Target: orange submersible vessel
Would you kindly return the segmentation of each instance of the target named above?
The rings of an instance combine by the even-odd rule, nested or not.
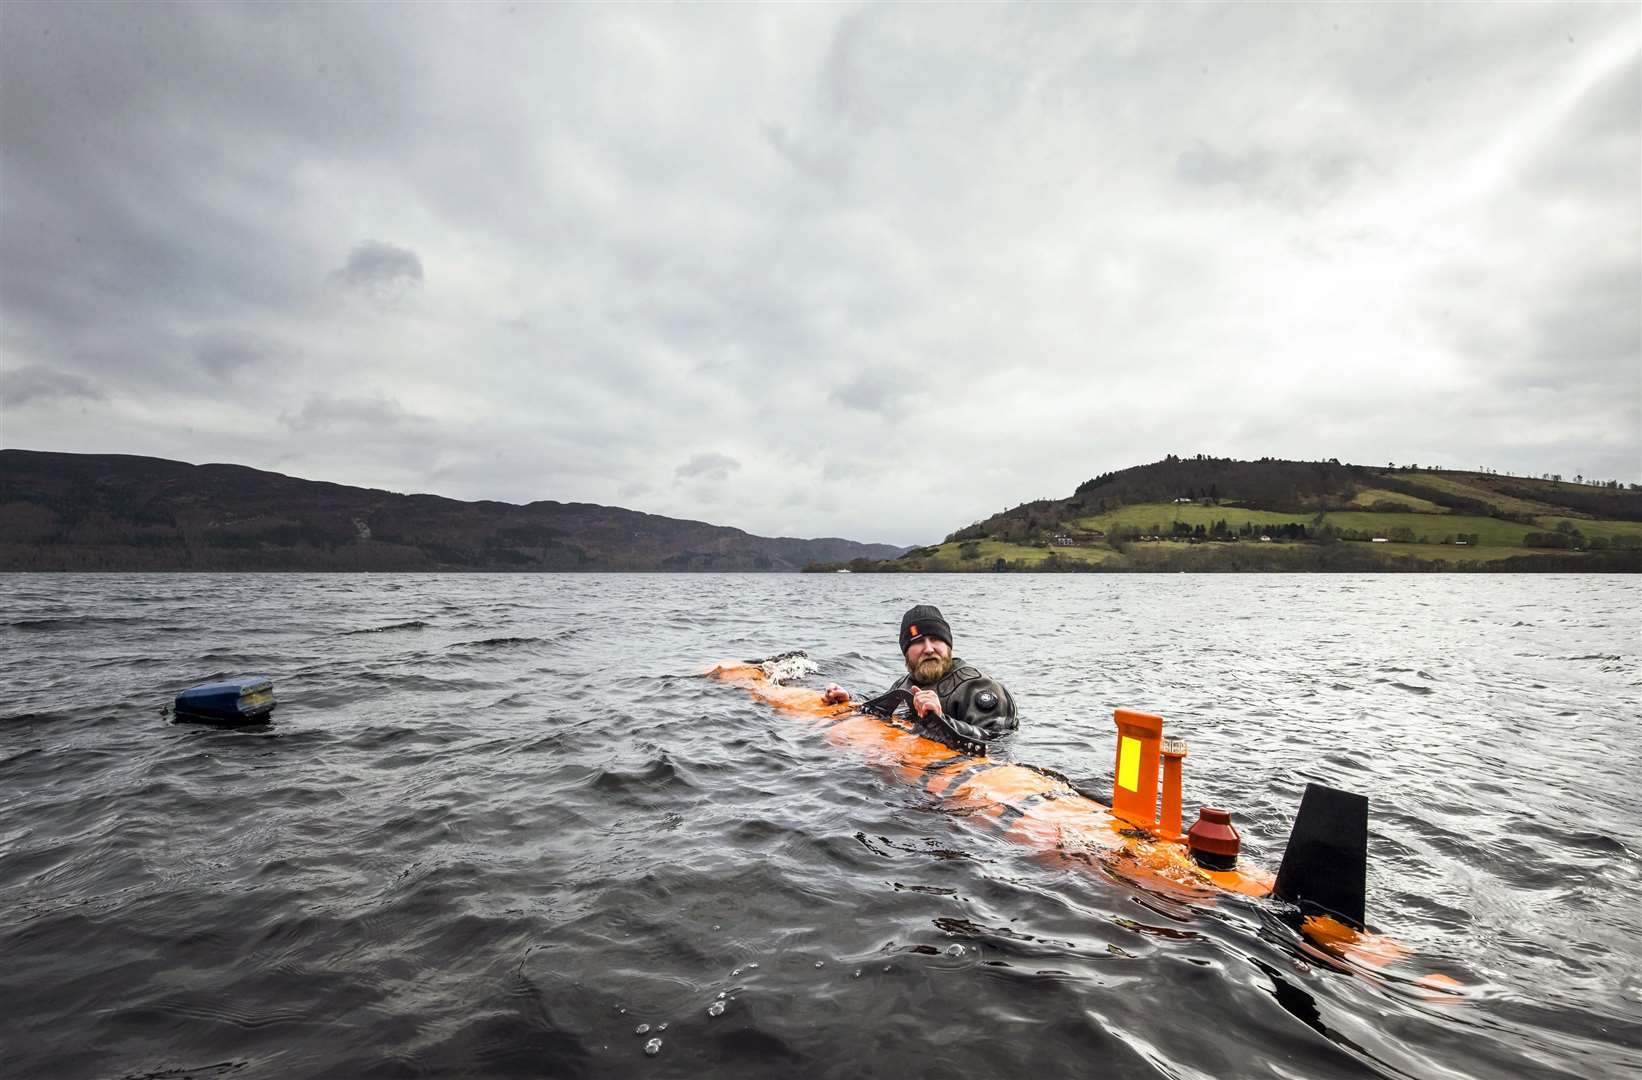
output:
[[[1366,930],[1367,797],[1317,784],[1307,785],[1279,870],[1274,874],[1240,856],[1240,840],[1227,810],[1205,806],[1192,826],[1183,830],[1181,784],[1187,747],[1183,739],[1164,737],[1161,717],[1124,709],[1115,710],[1116,739],[1111,806],[1081,793],[1065,776],[1032,765],[989,759],[986,745],[951,737],[942,726],[899,716],[912,694],[901,689],[864,703],[830,704],[818,690],[781,683],[801,654],[787,653],[769,660],[721,664],[706,673],[824,731],[827,739],[933,795],[961,807],[973,819],[990,821],[1010,839],[1044,852],[1097,865],[1129,883],[1186,900],[1211,901],[1217,896],[1276,897],[1299,909],[1302,950],[1331,964],[1373,974],[1407,955],[1404,949]],[[1403,978],[1429,991],[1450,992],[1460,984],[1442,974]]]

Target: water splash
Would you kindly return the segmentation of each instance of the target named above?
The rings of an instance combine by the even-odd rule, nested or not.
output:
[[[769,680],[778,684],[784,684],[798,681],[819,671],[819,666],[804,652],[800,650],[778,655],[761,661],[760,666]]]

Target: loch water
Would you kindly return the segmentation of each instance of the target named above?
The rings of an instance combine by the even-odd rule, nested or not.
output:
[[[0,1076],[10,1078],[579,1077],[1614,1077],[1642,1075],[1642,580],[1602,576],[130,575],[0,575]],[[898,616],[915,601],[941,605],[963,655],[1011,687],[1024,720],[1010,753],[1109,791],[1115,706],[1157,712],[1190,741],[1185,802],[1232,808],[1249,858],[1275,868],[1304,784],[1320,781],[1370,796],[1369,922],[1409,952],[1408,970],[1445,972],[1465,990],[1434,996],[1400,975],[1342,972],[1303,949],[1281,904],[1243,899],[1191,906],[1025,848],[702,672],[714,662],[806,649],[824,679],[875,692],[895,677]],[[185,685],[240,673],[272,676],[280,703],[270,726],[229,731],[168,722],[160,710]]]

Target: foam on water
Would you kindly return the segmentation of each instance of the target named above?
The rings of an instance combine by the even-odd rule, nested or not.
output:
[[[819,671],[819,666],[805,653],[800,650],[761,660],[760,666],[766,678],[775,683],[781,685],[796,683]]]

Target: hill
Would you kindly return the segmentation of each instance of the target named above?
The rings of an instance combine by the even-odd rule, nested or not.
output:
[[[53,453],[0,449],[0,570],[469,571],[792,571],[817,562],[893,558],[904,548],[839,539],[765,538],[731,528],[585,503],[535,502],[522,506],[498,502],[466,502],[429,495],[407,495],[306,480],[228,464],[196,465],[147,457]]]
[[[1093,477],[1065,498],[1021,504],[953,532],[939,545],[914,549],[893,561],[853,561],[843,568],[861,571],[1090,570],[1642,570],[1642,485],[1526,477],[1411,466],[1381,468],[1329,462],[1168,457],[1157,462]]]

